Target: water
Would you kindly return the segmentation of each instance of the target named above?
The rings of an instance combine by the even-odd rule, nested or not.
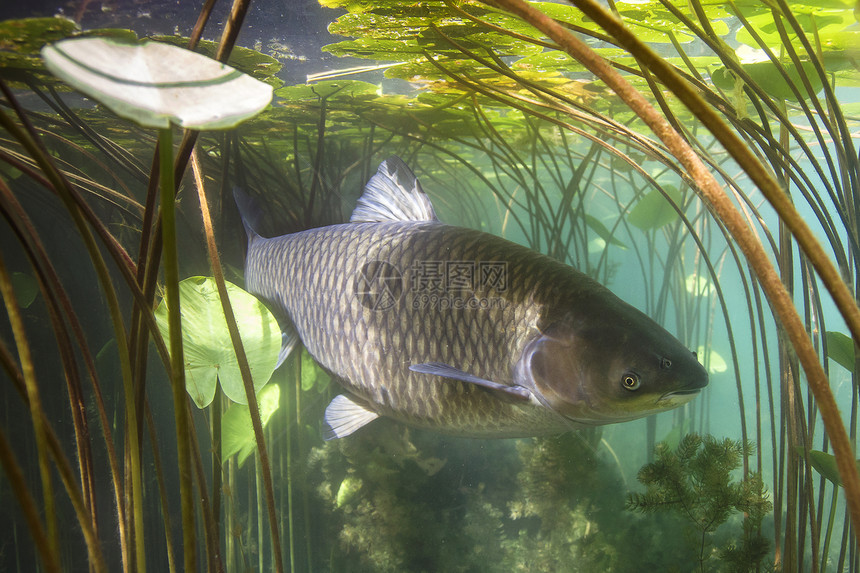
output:
[[[242,186],[266,204],[263,229],[270,234],[346,221],[364,184],[382,159],[396,153],[415,169],[442,220],[500,235],[573,264],[658,321],[695,351],[711,373],[708,389],[684,407],[649,418],[546,438],[511,440],[458,439],[379,420],[342,441],[321,441],[322,412],[339,388],[305,353],[295,353],[273,376],[260,400],[267,456],[256,457],[248,409],[217,393],[211,406],[189,405],[190,429],[179,432],[166,346],[139,342],[135,294],[152,307],[164,297],[163,261],[139,247],[154,228],[146,198],[157,136],[69,92],[52,95],[47,75],[22,76],[34,67],[10,52],[35,54],[41,40],[68,34],[6,27],[0,39],[0,71],[56,164],[91,211],[82,225],[71,215],[35,150],[22,145],[20,132],[5,122],[0,143],[0,285],[15,284],[0,325],[3,391],[0,571],[106,569],[265,571],[723,571],[740,570],[857,571],[860,567],[843,488],[827,454],[835,448],[816,399],[788,344],[780,353],[778,320],[741,250],[708,208],[681,165],[607,88],[565,54],[527,39],[540,34],[510,16],[465,3],[468,14],[500,29],[473,22],[454,5],[341,2],[337,10],[304,2],[254,2],[242,25],[237,44],[264,54],[281,67],[274,75],[253,71],[277,87],[275,107],[231,132],[202,132],[197,144],[200,169],[226,280],[242,285],[243,231],[232,202],[232,186]],[[820,41],[827,81],[837,86],[832,99],[809,64],[795,65],[768,12],[743,4],[746,25],[721,5],[706,6],[694,21],[708,21],[726,45],[695,38],[688,23],[656,3],[615,3],[632,31],[690,76],[707,101],[789,191],[799,213],[856,293],[858,175],[856,67],[848,56],[858,27],[850,6],[787,3],[795,17],[780,20]],[[796,240],[780,236],[780,217],[736,160],[672,95],[661,101],[750,225],[791,290],[795,307],[821,359],[849,436],[856,430],[856,367],[849,327]],[[0,20],[60,15],[75,18],[83,29],[129,28],[139,35],[190,35],[203,3],[42,2],[0,6]],[[190,166],[177,199],[179,278],[214,275]],[[780,58],[795,94],[764,52],[741,50],[746,92],[719,68],[741,44],[757,44],[747,26]],[[218,4],[202,38],[218,42],[230,6]],[[544,5],[557,18],[589,30],[596,25],[569,7]],[[394,61],[394,67],[332,76],[306,87],[307,76]],[[159,282],[138,290],[136,274],[140,260],[157,264]],[[636,60],[605,43],[591,42],[627,74]],[[219,383],[243,385],[219,366]],[[792,41],[799,62],[816,56]],[[227,460],[213,458],[220,432]],[[644,79],[626,76],[654,101]],[[4,95],[3,120],[17,114]],[[195,360],[194,341],[186,341],[186,359]],[[679,45],[696,70],[676,56]],[[94,250],[85,237],[97,226]]]

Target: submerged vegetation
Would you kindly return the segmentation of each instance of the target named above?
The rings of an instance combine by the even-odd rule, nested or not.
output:
[[[329,31],[349,37],[324,48],[331,55],[367,59],[375,71],[351,80],[352,70],[300,85],[282,86],[277,58],[233,45],[249,2],[236,0],[219,42],[199,42],[210,16],[205,10],[188,38],[158,38],[201,51],[275,87],[275,104],[231,132],[174,132],[173,165],[158,162],[157,137],[97,106],[72,105],[67,86],[46,72],[38,53],[45,43],[83,34],[72,21],[56,18],[0,22],[0,238],[0,287],[6,311],[0,330],[5,410],[0,432],[5,538],[0,561],[20,568],[177,571],[199,560],[209,570],[583,570],[760,570],[860,571],[857,537],[860,499],[854,452],[858,420],[858,327],[860,163],[855,142],[859,114],[856,13],[848,0],[705,3],[662,0],[523,4],[517,0],[461,1],[320,0],[340,12]],[[564,260],[604,282],[694,347],[713,378],[706,395],[670,414],[596,431],[520,442],[453,440],[379,421],[352,438],[323,444],[318,423],[334,386],[305,353],[294,353],[248,405],[226,403],[250,389],[249,376],[208,371],[204,396],[186,391],[186,360],[173,362],[160,324],[159,294],[205,284],[216,309],[215,287],[241,282],[242,228],[232,207],[231,188],[238,184],[270,206],[265,223],[272,234],[344,221],[361,187],[381,159],[393,153],[414,167],[444,220],[500,234]],[[164,272],[160,228],[175,183],[178,276]],[[220,343],[244,328],[227,318]],[[134,39],[130,31],[104,30],[84,33]],[[180,412],[191,422],[185,431],[171,422]],[[196,341],[181,339],[187,357]]]
[[[638,479],[647,488],[645,493],[628,493],[627,504],[628,509],[645,513],[664,511],[674,512],[688,522],[698,557],[700,571],[710,570],[706,563],[715,553],[735,571],[750,571],[758,569],[768,552],[768,541],[761,533],[762,520],[773,510],[760,476],[753,474],[744,477],[738,482],[732,482],[732,473],[741,467],[742,459],[751,447],[730,439],[717,440],[711,436],[700,437],[696,434],[686,434],[673,452],[664,444],[657,445],[656,460],[640,468]],[[742,536],[738,539],[730,539],[727,545],[715,551],[713,539],[717,530],[737,512],[743,515]]]

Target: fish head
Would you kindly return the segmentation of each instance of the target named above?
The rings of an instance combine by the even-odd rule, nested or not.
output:
[[[533,391],[537,400],[571,421],[588,424],[603,424],[627,421],[674,408],[692,400],[708,382],[708,374],[693,352],[646,315],[618,300],[619,305],[603,306],[600,313],[579,313],[576,319],[564,317],[541,331],[527,346],[516,367],[517,382]]]

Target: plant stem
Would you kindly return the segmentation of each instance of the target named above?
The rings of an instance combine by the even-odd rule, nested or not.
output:
[[[214,534],[215,540],[220,540],[221,495],[222,483],[223,462],[221,457],[222,447],[222,421],[223,393],[219,383],[216,387],[216,394],[212,404],[211,412],[212,452],[212,507]]]
[[[11,281],[2,257],[0,255],[0,293],[6,308],[18,352],[36,444],[39,471],[42,485],[43,509],[45,516],[45,527],[43,531],[36,516],[34,524],[25,499],[21,499],[35,542],[44,541],[41,549],[46,552],[43,556],[45,565],[58,571],[60,551],[55,499],[51,479],[51,471],[48,455],[47,432],[35,372],[35,365],[33,361],[23,319],[21,315]],[[3,464],[10,479],[14,477],[13,473],[17,467],[10,451],[8,455],[4,456]]]
[[[170,341],[171,373],[177,442],[183,540],[184,571],[196,571],[195,518],[191,466],[190,462],[189,423],[185,408],[186,397],[183,344],[182,340],[179,289],[179,277],[175,220],[175,203],[172,132],[170,127],[159,130],[161,201],[163,265]]]
[[[227,290],[214,236],[214,232],[198,164],[194,155],[192,166],[197,184],[198,195],[211,265],[228,329],[236,356],[243,382],[259,455],[260,467],[265,491],[272,542],[275,570],[279,572],[283,571],[283,562],[277,518],[275,510],[274,493],[271,470],[271,465],[265,443],[259,410],[250,369]]]

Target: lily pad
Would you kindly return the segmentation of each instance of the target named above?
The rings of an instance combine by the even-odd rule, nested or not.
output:
[[[284,66],[275,58],[250,48],[236,45],[231,51],[230,56],[226,64],[261,81],[269,84],[276,88],[284,84],[276,75]],[[217,53],[219,43],[212,41],[200,39],[194,51],[213,59]],[[189,38],[181,36],[159,36],[151,37],[152,40],[170,44],[183,48],[188,44]]]
[[[327,80],[312,84],[301,84],[280,88],[274,94],[288,103],[310,101],[318,101],[322,99],[365,100],[376,98],[379,87],[373,84],[356,80]]]
[[[656,229],[676,220],[678,216],[677,212],[662,193],[655,189],[642,196],[628,215],[628,222],[633,225],[643,230],[649,230]],[[681,194],[675,187],[666,187],[665,189],[670,199],[678,206],[681,202]]]
[[[709,277],[709,276],[696,273],[691,273],[685,280],[685,287],[687,292],[695,296],[710,296],[715,294],[716,290]]]
[[[43,17],[0,21],[0,76],[6,78],[19,72],[45,72],[39,53],[41,48],[47,43],[65,38],[80,31],[77,23],[65,18]]]
[[[256,445],[249,407],[243,404],[232,404],[225,413],[222,419],[222,461],[226,461],[231,455],[238,454],[237,461],[240,467],[254,450]],[[264,429],[280,405],[280,387],[274,383],[261,390],[257,397],[262,426]]]
[[[812,96],[807,92],[802,82],[798,68],[789,62],[783,65],[789,81],[780,73],[778,67],[771,60],[742,64],[743,69],[758,86],[773,98],[780,100],[798,101],[798,97],[792,89],[792,85],[796,88],[801,98],[808,99]],[[725,68],[721,67],[713,72],[712,80],[717,87],[729,91],[734,89],[735,85],[734,75]],[[813,91],[817,94],[822,88],[822,83],[820,78],[811,62],[802,62],[803,74],[808,78]]]
[[[179,283],[183,346],[185,357],[186,389],[198,408],[204,408],[212,402],[218,381],[227,397],[236,403],[247,404],[246,394],[214,279],[205,277],[191,277]],[[257,298],[228,281],[227,288],[250,369],[256,393],[266,384],[274,371],[281,345],[281,332],[276,320],[270,312]],[[156,322],[163,336],[168,339],[168,315],[166,302],[162,301],[155,312]]]
[[[326,388],[330,381],[330,377],[313,359],[307,351],[303,349],[301,355],[301,387],[302,391],[307,392],[316,387],[318,391],[322,391]]]
[[[706,350],[704,346],[699,346],[697,350],[697,354],[700,358],[700,362],[706,365],[710,374],[715,374],[727,371],[728,366],[724,358],[716,351],[712,349],[708,349]]]
[[[148,41],[140,43],[97,37],[85,37],[64,40],[42,48],[42,56],[48,69],[73,87],[104,105],[120,116],[146,127],[164,129],[173,124],[192,129],[229,129],[266,108],[271,101],[272,87],[210,58],[176,46]]]

